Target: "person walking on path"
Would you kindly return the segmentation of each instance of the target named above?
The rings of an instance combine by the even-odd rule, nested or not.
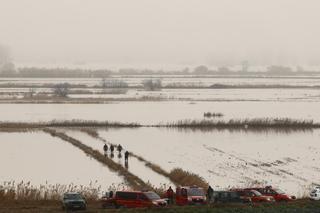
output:
[[[129,154],[129,152],[127,150],[125,153],[125,162],[128,162]]]
[[[114,151],[114,146],[111,144],[110,149],[112,154]]]
[[[108,145],[106,144],[104,144],[103,148],[104,152],[107,152],[108,150]]]
[[[122,150],[123,149],[121,145],[120,144],[117,146],[117,150],[120,154]]]

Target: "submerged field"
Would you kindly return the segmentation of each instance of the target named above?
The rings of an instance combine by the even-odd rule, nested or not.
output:
[[[233,187],[244,187],[254,185],[270,185],[277,186],[291,194],[301,197],[305,197],[312,186],[320,183],[320,170],[315,163],[319,161],[320,146],[319,142],[320,130],[281,132],[271,130],[263,132],[236,130],[216,130],[208,131],[146,127],[139,128],[90,128],[90,134],[82,129],[72,128],[54,128],[55,130],[75,139],[86,146],[98,151],[103,158],[104,153],[102,148],[105,141],[115,144],[120,144],[131,153],[142,157],[147,161],[160,167],[165,171],[169,172],[176,168],[180,168],[200,176],[216,189],[227,189]],[[67,184],[72,183],[80,185],[87,185],[92,181],[96,187],[101,186],[100,195],[112,185],[118,185],[126,182],[122,175],[104,165],[100,161],[85,154],[72,144],[62,138],[54,137],[42,131],[42,129],[34,132],[1,132],[0,136],[2,149],[0,164],[2,171],[0,178],[4,181],[29,181],[33,184],[38,185],[47,183],[54,184]],[[138,177],[144,182],[159,188],[175,184],[169,177],[159,173],[146,166],[146,162],[131,155],[128,165],[124,164],[123,151],[121,157],[116,151],[112,157],[109,152],[105,158],[111,160],[127,169],[132,174]]]
[[[32,85],[45,92],[51,90],[42,86],[61,83],[62,79],[2,79],[0,94],[12,93],[10,98],[0,97],[0,169],[0,186],[14,183],[29,182],[35,188],[58,186],[66,190],[70,184],[77,187],[88,186],[94,191],[94,196],[99,197],[109,189],[148,188],[161,192],[169,186],[196,184],[206,187],[209,183],[215,190],[256,185],[271,185],[276,186],[297,197],[306,197],[311,187],[320,184],[320,167],[316,164],[320,159],[320,128],[320,93],[318,89],[318,79],[306,78],[193,78],[163,77],[163,85],[168,87],[180,81],[186,85],[194,87],[198,83],[199,88],[168,88],[157,91],[145,91],[138,86],[145,77],[120,78],[130,84],[126,94],[72,94],[57,104],[47,104],[35,99],[23,99],[26,103],[20,101],[20,97],[11,98],[28,91],[28,86]],[[68,79],[69,83],[96,92],[102,88],[96,88],[101,79]],[[121,144],[124,149],[120,155],[102,152],[104,143],[117,145]],[[231,87],[216,89],[206,87],[220,83]],[[124,150],[131,154],[127,165],[124,161]],[[83,101],[87,98],[98,98],[96,103]],[[255,88],[261,85],[271,85],[271,88]],[[11,80],[14,85],[9,89],[8,85]],[[76,104],[71,104],[69,100],[77,100]],[[280,88],[273,86],[282,83]],[[252,88],[248,88],[248,79],[250,83]]]

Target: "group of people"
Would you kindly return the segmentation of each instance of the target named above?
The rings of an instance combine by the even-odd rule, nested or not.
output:
[[[116,148],[119,154],[120,155],[123,149],[123,148],[120,143],[117,147],[116,145]],[[105,154],[107,153],[109,148],[107,144],[105,143],[103,147],[104,152]],[[124,153],[125,157],[125,162],[128,162],[129,154],[129,152],[127,151]],[[115,149],[115,147],[112,143],[110,146],[110,151],[112,155]]]

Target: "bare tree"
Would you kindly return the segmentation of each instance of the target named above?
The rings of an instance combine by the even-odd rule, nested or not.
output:
[[[126,88],[128,87],[128,83],[124,82],[126,81],[114,79],[108,80],[105,78],[103,78],[101,82],[102,89],[103,88]]]
[[[33,98],[35,94],[36,93],[35,88],[31,87],[33,88],[29,88],[28,92],[23,96],[26,98]]]
[[[152,91],[157,90],[161,90],[162,86],[162,82],[161,79],[145,79],[147,80],[143,80],[142,83],[143,86],[145,90],[149,90]]]
[[[64,83],[60,84],[55,85],[54,89],[53,87],[53,94],[56,96],[60,97],[64,97],[64,98],[68,97],[69,91],[69,84],[67,83]]]

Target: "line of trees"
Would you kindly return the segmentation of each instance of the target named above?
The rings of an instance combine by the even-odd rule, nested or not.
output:
[[[13,63],[9,62],[3,62],[0,65],[0,77],[15,77],[44,78],[107,78],[113,75],[176,75],[232,75],[236,74],[239,75],[243,74],[244,75],[257,74],[284,75],[309,74],[316,74],[319,72],[313,71],[304,71],[300,66],[295,72],[292,68],[283,66],[272,66],[268,67],[266,72],[253,72],[233,71],[227,67],[220,67],[215,70],[211,70],[205,66],[198,66],[193,70],[185,69],[178,71],[170,71],[138,70],[126,70],[126,72],[122,71],[100,70],[69,69],[65,68],[37,68],[33,67],[29,68],[22,68],[16,69]]]

